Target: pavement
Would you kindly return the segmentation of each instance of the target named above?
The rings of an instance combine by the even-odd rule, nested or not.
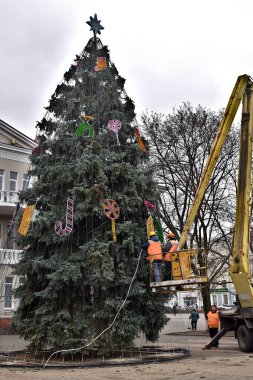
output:
[[[66,369],[21,369],[9,368],[11,369],[0,368],[0,380],[81,380],[151,380],[168,380],[172,379],[183,380],[211,379],[220,380],[231,380],[239,378],[241,380],[252,380],[253,375],[253,353],[243,353],[239,350],[237,342],[232,335],[221,338],[219,349],[203,350],[203,348],[210,339],[205,329],[205,320],[203,315],[201,315],[196,332],[188,329],[188,322],[189,314],[178,314],[175,316],[169,315],[170,319],[166,327],[162,330],[158,344],[164,347],[189,347],[191,352],[191,356],[184,359],[160,363],[128,366],[98,368]],[[143,337],[139,337],[139,343],[143,344],[147,343]]]

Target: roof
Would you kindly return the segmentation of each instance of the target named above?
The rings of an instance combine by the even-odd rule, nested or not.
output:
[[[19,148],[30,150],[34,148],[37,145],[35,141],[16,129],[2,120],[0,118],[0,144],[3,145],[7,145]]]

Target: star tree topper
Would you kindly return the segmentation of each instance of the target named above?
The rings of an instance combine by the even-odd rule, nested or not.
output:
[[[96,33],[101,34],[100,30],[102,30],[105,28],[101,25],[100,24],[101,20],[98,20],[97,18],[97,14],[95,14],[94,17],[90,16],[90,21],[85,22],[92,28],[89,30],[92,30],[94,34],[95,39],[96,37]]]

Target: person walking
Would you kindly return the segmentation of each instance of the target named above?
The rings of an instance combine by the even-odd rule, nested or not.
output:
[[[211,309],[206,316],[207,321],[207,325],[209,332],[210,337],[212,338],[217,334],[219,329],[220,319],[216,305],[212,305],[211,308]],[[218,341],[217,344],[213,347],[218,348],[219,344]]]
[[[148,255],[147,259],[153,267],[154,273],[154,278],[155,282],[161,282],[161,277],[162,257],[162,248],[161,243],[158,237],[154,231],[149,232],[149,240],[145,243],[143,244],[142,248],[147,251]]]
[[[189,317],[190,321],[191,319],[191,324],[192,330],[196,330],[197,328],[197,323],[199,318],[199,314],[197,310],[195,309],[193,309],[190,316]]]
[[[172,309],[174,317],[175,315],[176,317],[177,311],[177,306],[178,305],[174,304]]]
[[[178,242],[176,239],[174,234],[172,233],[168,233],[166,237],[166,243],[162,251],[163,253],[165,264],[165,274],[164,281],[170,281],[172,278],[172,273],[171,256],[171,252],[175,252],[178,246]]]

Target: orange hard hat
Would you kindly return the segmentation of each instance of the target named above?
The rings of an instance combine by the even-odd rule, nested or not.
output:
[[[168,233],[166,236],[167,239],[171,238],[175,238],[175,235],[172,233]]]

